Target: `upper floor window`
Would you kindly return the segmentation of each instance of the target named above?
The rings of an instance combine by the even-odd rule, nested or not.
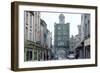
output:
[[[58,35],[61,35],[61,33],[62,32],[58,31]]]
[[[25,20],[27,26],[28,24],[28,12],[26,10],[26,15]]]
[[[90,20],[88,20],[88,24],[90,24]]]
[[[30,41],[32,41],[32,33],[30,33]]]
[[[63,40],[66,40],[67,38],[68,37],[63,37]]]
[[[87,15],[85,15],[85,20],[87,17]]]
[[[67,26],[63,26],[63,30],[66,31],[68,29]]]
[[[64,44],[64,42],[58,42],[58,46],[63,46]]]
[[[32,14],[30,12],[30,28],[32,28]]]
[[[61,40],[61,37],[58,37],[58,40]]]
[[[26,36],[25,38],[28,40],[28,28],[26,26],[26,32],[25,30]]]
[[[58,27],[58,30],[61,30],[61,27]]]
[[[63,32],[64,35],[66,35],[66,32]]]

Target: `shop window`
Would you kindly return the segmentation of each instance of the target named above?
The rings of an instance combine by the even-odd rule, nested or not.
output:
[[[34,51],[34,60],[37,60],[37,51]]]
[[[26,59],[27,61],[31,61],[32,59],[32,51],[27,51],[26,55]]]

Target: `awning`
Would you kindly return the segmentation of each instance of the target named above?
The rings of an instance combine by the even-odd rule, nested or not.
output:
[[[90,45],[90,38],[89,38],[85,40],[84,41],[84,46],[86,46]]]

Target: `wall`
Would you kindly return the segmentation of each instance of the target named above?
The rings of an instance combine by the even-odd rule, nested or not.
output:
[[[11,56],[10,58],[11,50],[11,14],[10,10],[11,8],[10,3],[15,0],[0,0],[0,73],[14,73],[14,72],[10,70],[10,62]],[[23,73],[34,73],[32,72],[37,73],[58,73],[56,72],[63,73],[87,73],[85,72],[92,73],[99,73],[100,71],[100,57],[98,58],[99,64],[98,62],[98,67],[78,68],[62,69],[48,70],[32,71],[20,72]],[[81,5],[79,4],[86,5],[91,5],[95,6],[98,5],[99,9],[98,7],[99,11],[98,9],[99,12],[97,13],[100,13],[100,4],[99,6],[100,0],[58,0],[60,1],[56,0],[21,0],[24,1],[31,1],[44,2],[48,2],[53,3],[51,2],[58,3],[73,4],[77,4]],[[100,14],[98,14],[98,19],[100,18]],[[98,33],[98,37],[100,37],[100,33]],[[98,49],[98,52],[100,52],[100,49]],[[100,44],[100,38],[98,39],[99,41]],[[98,25],[98,27],[99,29],[100,25]],[[97,47],[100,48],[100,45]],[[100,31],[100,29],[97,30]],[[100,53],[97,54],[100,55]],[[99,21],[98,24],[100,23]]]

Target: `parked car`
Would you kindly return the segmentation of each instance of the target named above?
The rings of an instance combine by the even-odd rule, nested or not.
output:
[[[69,53],[67,57],[69,59],[75,59],[75,55],[76,56],[74,51],[69,51]]]
[[[66,57],[69,59],[75,59],[75,54],[70,54]]]

